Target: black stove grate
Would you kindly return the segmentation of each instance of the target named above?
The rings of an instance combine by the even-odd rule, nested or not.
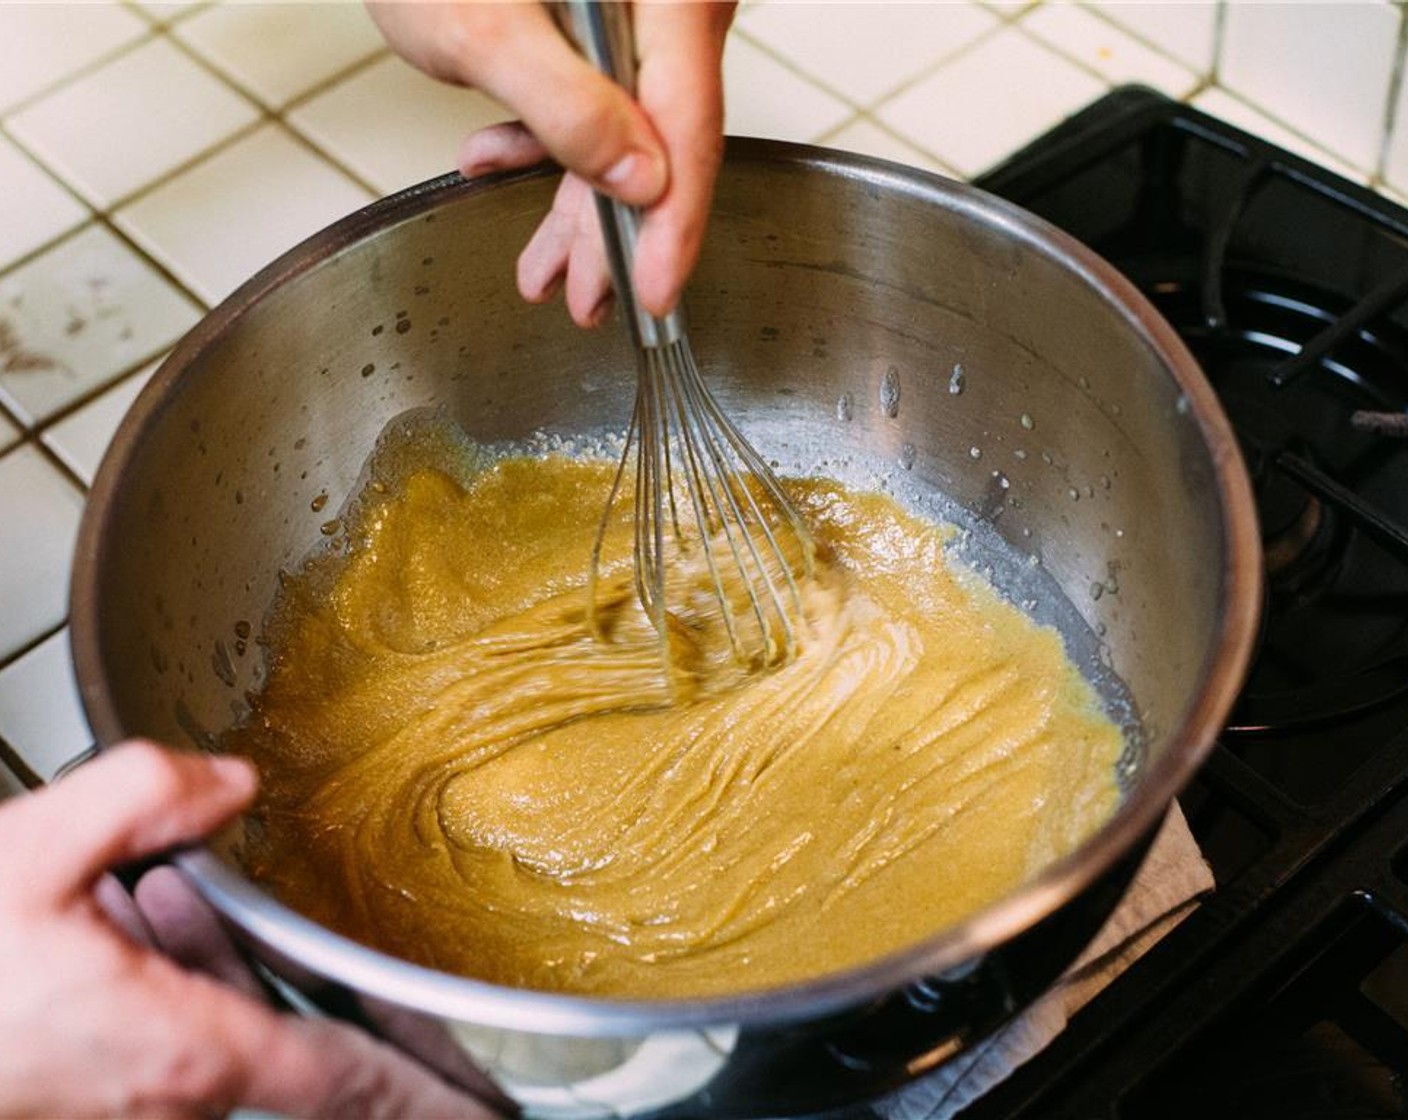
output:
[[[1212,757],[1180,801],[1220,885],[1196,912],[1082,1011],[1054,1044],[964,1113],[970,1119],[1404,1117],[1408,1111],[1408,570],[1408,212],[1322,168],[1148,90],[1130,86],[1108,95],[986,176],[978,185],[1034,211],[1088,243],[1132,279],[1170,320],[1202,364],[1234,423],[1256,487],[1269,579],[1262,640],[1244,693]]]

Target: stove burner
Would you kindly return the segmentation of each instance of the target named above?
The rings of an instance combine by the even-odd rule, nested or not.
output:
[[[1305,494],[1299,515],[1280,532],[1264,535],[1264,554],[1266,569],[1274,590],[1295,591],[1325,569],[1332,552],[1330,542],[1334,535],[1332,511],[1313,495]]]
[[[1402,426],[1408,432],[1408,414],[1384,406],[1407,404],[1401,373],[1408,368],[1408,334],[1363,339],[1353,367],[1340,360],[1327,361],[1321,375],[1281,384],[1275,374],[1334,318],[1336,298],[1273,278],[1232,272],[1223,278],[1223,300],[1228,310],[1222,323],[1208,324],[1195,279],[1185,275],[1145,283],[1161,311],[1173,322],[1201,362],[1232,421],[1257,486],[1258,510],[1268,542],[1278,542],[1283,535],[1314,536],[1307,524],[1296,534],[1293,525],[1321,517],[1306,506],[1333,505],[1309,488],[1298,472],[1286,470],[1288,457],[1356,491],[1368,460],[1385,457],[1378,445],[1383,433]],[[1408,485],[1408,461],[1389,447],[1387,467]]]
[[[1262,647],[1228,733],[1259,735],[1333,723],[1381,707],[1408,693],[1408,681],[1394,671],[1408,655],[1408,627],[1402,606],[1408,599],[1408,443],[1384,437],[1408,403],[1408,333],[1379,328],[1326,355],[1315,371],[1288,379],[1275,376],[1312,340],[1321,336],[1347,301],[1284,278],[1229,268],[1223,273],[1219,297],[1224,313],[1210,322],[1198,278],[1200,261],[1177,263],[1157,253],[1125,262],[1127,269],[1189,344],[1217,391],[1241,444],[1253,482],[1262,529],[1268,590]]]
[[[1262,641],[1230,725],[1180,802],[1219,883],[1215,895],[1075,1018],[1053,1045],[965,1114],[976,1120],[1187,1116],[1300,1118],[1408,1116],[1408,734],[1408,439],[1408,224],[1408,210],[1266,142],[1145,89],[1125,86],[1035,142],[980,183],[1072,232],[1123,271],[1164,313],[1203,365],[1237,432],[1254,482],[1265,542],[1268,592]]]
[[[1253,485],[1262,537],[1267,581],[1273,598],[1310,595],[1331,586],[1348,542],[1340,528],[1341,519],[1334,505],[1323,500],[1281,467],[1280,451],[1291,450],[1299,460],[1318,465],[1315,450],[1297,434],[1282,412],[1271,410],[1263,395],[1257,396],[1229,387],[1222,395],[1222,401],[1239,436]]]

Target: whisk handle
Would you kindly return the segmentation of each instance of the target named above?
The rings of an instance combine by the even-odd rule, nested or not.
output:
[[[595,0],[566,0],[550,5],[560,25],[590,63],[634,96],[637,64],[630,3]],[[640,209],[596,193],[596,201],[613,282],[638,347],[659,348],[678,342],[685,333],[683,311],[678,307],[663,319],[649,314],[640,305],[630,276],[642,219]]]

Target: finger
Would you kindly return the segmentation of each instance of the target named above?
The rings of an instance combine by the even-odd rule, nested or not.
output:
[[[94,893],[98,905],[112,923],[130,940],[137,944],[149,947],[155,945],[155,938],[136,903],[117,878],[111,875],[103,875],[97,882]]]
[[[135,898],[156,946],[183,967],[209,975],[257,1000],[264,998],[264,990],[211,909],[199,896],[175,867],[159,866],[145,874],[136,886]]]
[[[281,1019],[276,1046],[282,1061],[265,1064],[262,1051],[253,1055],[254,1078],[241,1102],[249,1106],[299,1116],[326,1117],[454,1117],[469,1120],[488,1120],[503,1114],[481,1100],[456,1091],[405,1056],[346,1025],[286,1018]]]
[[[215,1059],[185,1087],[185,1096],[192,1101],[211,1101],[302,1117],[463,1117],[469,1120],[484,1120],[499,1114],[480,1100],[457,1091],[401,1053],[348,1026],[324,1020],[307,1020],[277,1013],[202,978],[191,978],[196,1022],[183,1024],[194,1049]]]
[[[517,265],[517,281],[520,293],[528,301],[534,303],[546,302],[555,296],[565,278],[568,259],[580,210],[575,187],[576,177],[569,174],[564,176],[554,197],[552,208],[540,223],[519,257]]]
[[[95,1058],[95,1062],[121,1056],[123,1103],[107,1114],[158,1115],[221,1115],[243,1106],[300,1117],[369,1117],[418,1116],[486,1118],[494,1114],[474,1097],[457,1092],[401,1053],[346,1025],[280,1014],[210,978],[186,972],[165,958],[150,954],[143,960],[141,975],[130,979],[141,993],[146,1009]]]
[[[721,61],[733,4],[667,4],[645,3],[637,5],[636,25],[641,59],[638,92],[641,104],[655,122],[665,143],[672,173],[666,194],[646,214],[636,252],[633,273],[639,300],[649,312],[662,317],[674,307],[699,255],[723,150],[723,101]]]
[[[55,784],[23,798],[0,818],[0,850],[6,851],[8,867],[43,866],[45,873],[16,880],[18,897],[56,902],[90,890],[104,871],[120,863],[144,858],[202,838],[222,826],[251,803],[257,782],[254,770],[245,760],[164,749],[148,742],[135,742],[107,751]]]
[[[580,57],[552,21],[546,7],[536,4],[466,4],[452,6],[441,27],[431,73],[482,89],[514,110],[557,161],[605,192],[637,205],[650,205],[662,194],[668,180],[664,149],[644,111],[623,90]]]
[[[520,1108],[491,1078],[474,1064],[464,1047],[456,1041],[444,1022],[371,997],[363,996],[359,1001],[361,1011],[378,1035],[404,1051],[416,1055],[417,1060],[446,1077],[450,1082],[483,1101],[492,1108],[507,1115],[518,1115]]]
[[[545,160],[549,153],[542,143],[519,121],[496,124],[479,130],[467,137],[461,147],[457,163],[460,171],[467,179],[497,171],[518,169],[531,166]]]
[[[613,303],[613,289],[595,200],[584,185],[576,197],[577,217],[574,227],[575,234],[569,250],[564,297],[570,315],[579,326],[591,328],[601,325],[609,317]]]

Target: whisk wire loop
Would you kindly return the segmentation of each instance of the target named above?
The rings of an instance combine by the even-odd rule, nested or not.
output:
[[[676,393],[678,424],[686,447],[692,448],[695,468],[689,475],[703,479],[716,516],[700,520],[710,531],[701,540],[706,553],[713,553],[712,537],[723,536],[737,571],[744,574],[743,584],[753,615],[765,640],[764,659],[769,663],[790,657],[795,647],[795,636],[789,614],[782,604],[773,568],[786,580],[791,610],[801,612],[800,598],[786,558],[782,556],[768,520],[744,477],[739,474],[728,453],[743,458],[738,451],[747,446],[707,390],[689,353],[681,353],[672,387]],[[731,600],[716,563],[711,559],[709,565],[720,602],[729,605]],[[761,534],[775,563],[767,563],[758,539],[750,528]],[[774,615],[783,632],[780,646],[769,615]]]
[[[736,429],[709,392],[694,360],[681,307],[658,319],[643,308],[635,291],[630,271],[644,218],[638,209],[598,193],[596,203],[613,284],[638,356],[638,388],[626,443],[593,551],[589,582],[589,623],[599,637],[604,624],[596,603],[603,546],[613,511],[624,489],[629,463],[634,462],[634,580],[637,597],[670,656],[672,624],[683,620],[707,629],[714,614],[722,619],[731,651],[745,666],[781,664],[795,656],[802,601],[794,570],[798,562],[810,576],[815,552],[810,534],[769,466]],[[553,13],[590,63],[634,94],[637,67],[630,5],[570,0]],[[701,558],[714,610],[691,587]],[[686,598],[671,610],[666,599],[678,591]]]
[[[709,590],[708,602],[715,605],[735,658],[746,665],[776,665],[792,659],[798,647],[795,621],[803,609],[796,571],[810,574],[813,554],[810,535],[773,472],[730,421],[704,383],[685,336],[662,346],[638,347],[638,390],[624,448],[594,545],[589,588],[593,612],[604,541],[616,506],[633,466],[633,579],[638,599],[668,649],[670,626],[692,610],[686,602],[669,603],[667,584],[672,571],[695,572]],[[600,635],[600,620],[593,615],[593,629]]]

